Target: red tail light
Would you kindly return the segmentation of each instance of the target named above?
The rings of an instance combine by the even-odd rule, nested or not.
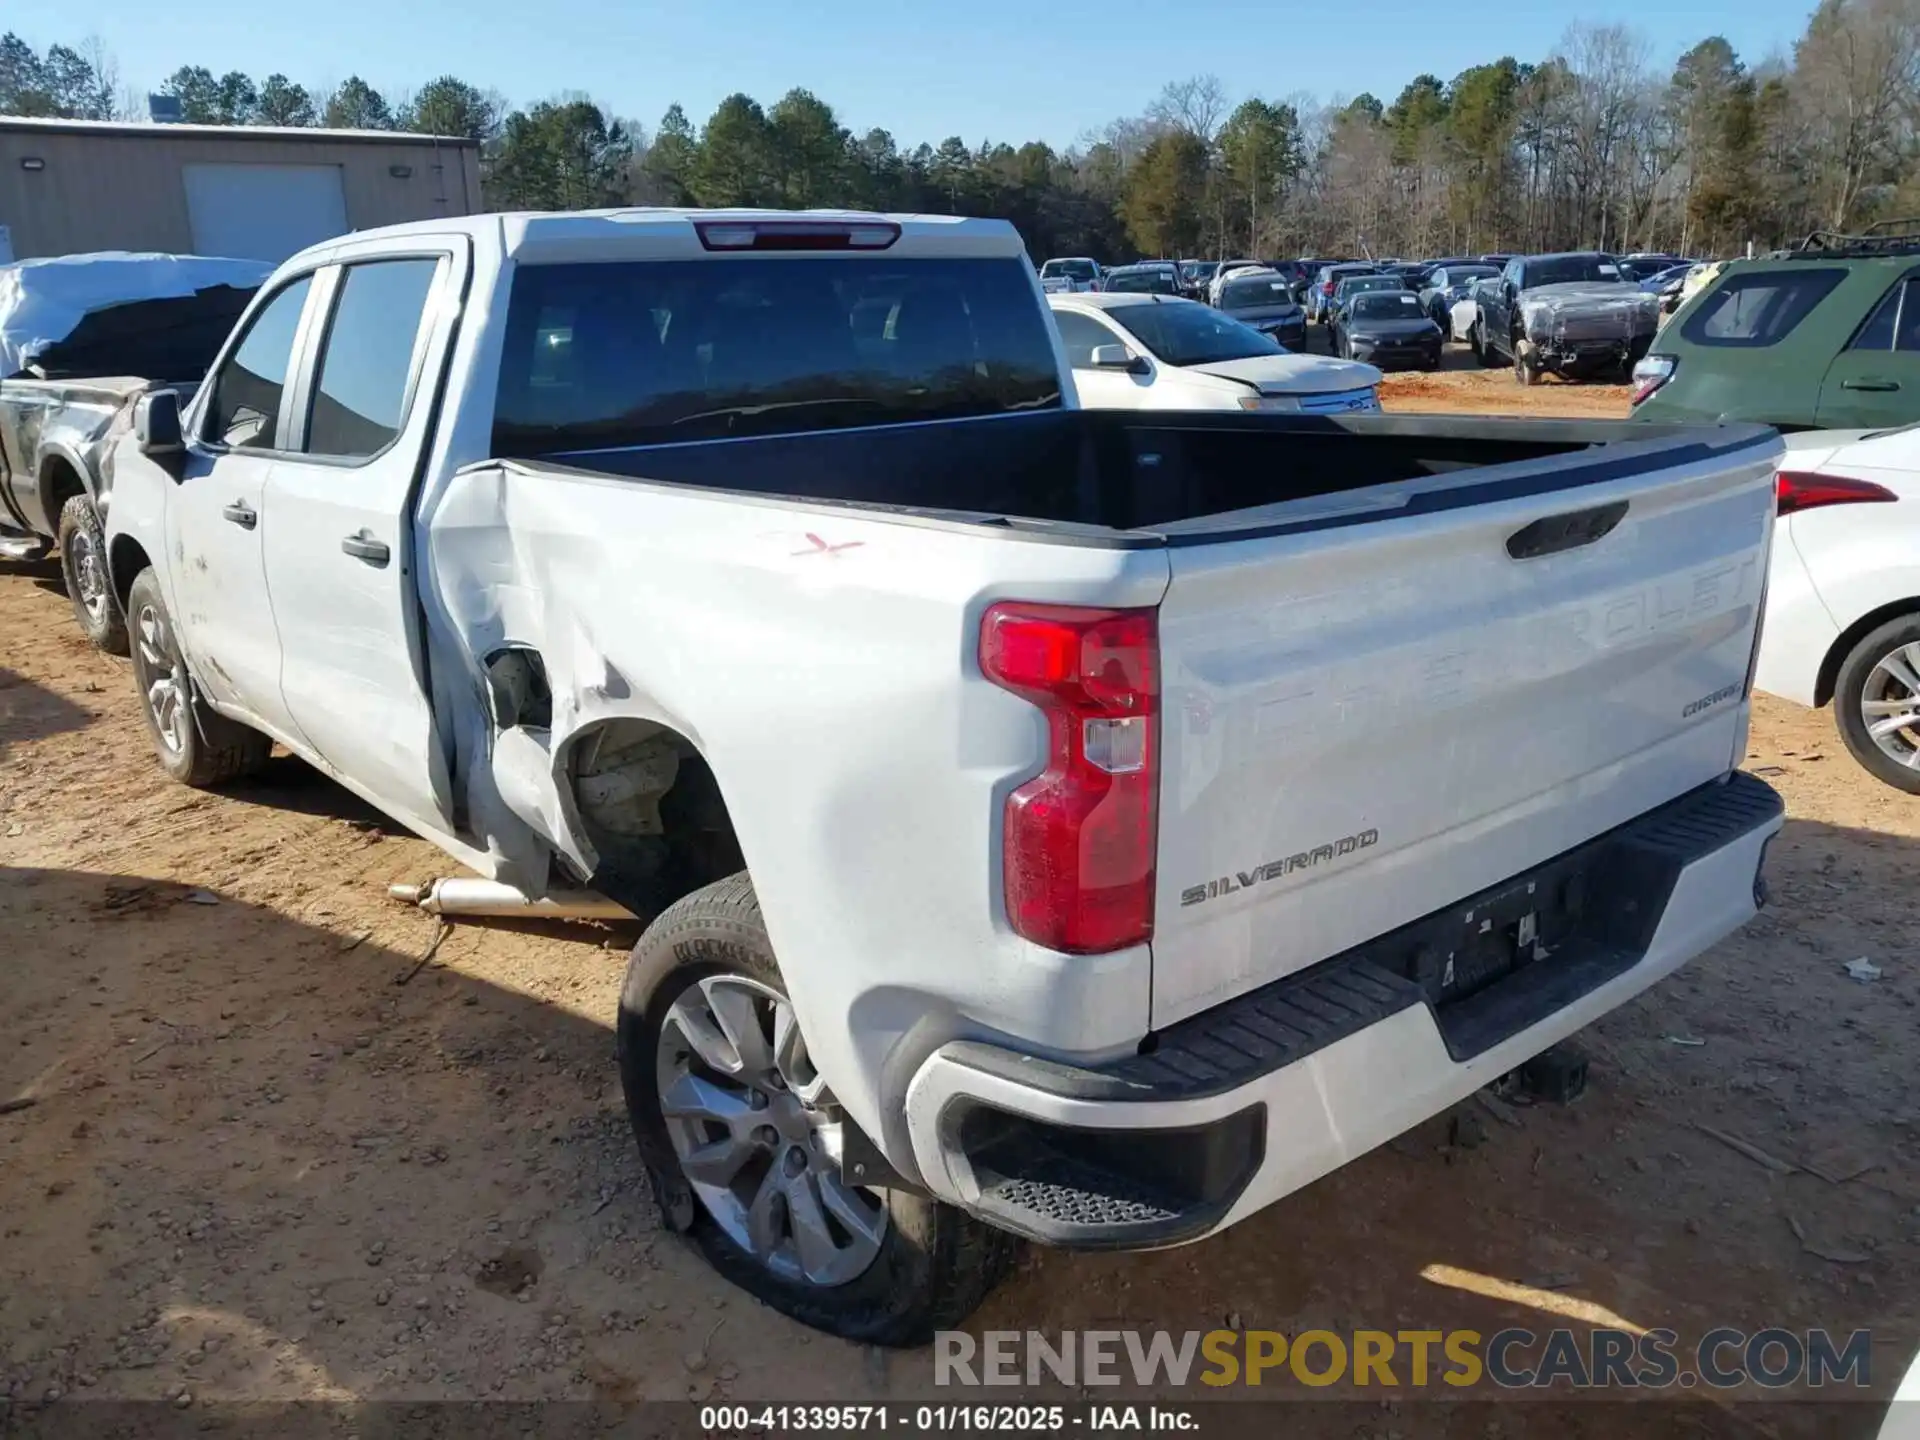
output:
[[[1335,285],[1333,282],[1323,282],[1321,286],[1322,294],[1329,297],[1334,293]]]
[[[1777,514],[1783,516],[1810,509],[1839,504],[1892,502],[1898,499],[1897,495],[1883,486],[1867,481],[1808,472],[1780,471],[1777,476]]]
[[[1049,744],[1046,769],[1009,795],[1004,812],[1004,895],[1009,921],[1015,932],[1039,945],[1065,953],[1098,954],[1144,942],[1152,937],[1157,821],[1158,678],[1157,615],[1153,609],[1111,610],[1007,603],[992,605],[982,620],[979,663],[986,678],[1038,706],[1048,716]]]

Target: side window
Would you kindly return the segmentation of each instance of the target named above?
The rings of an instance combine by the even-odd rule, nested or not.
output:
[[[1892,348],[1896,320],[1900,307],[1902,285],[1894,285],[1876,306],[1849,346],[1852,350],[1884,351]]]
[[[310,454],[354,458],[372,457],[394,441],[402,426],[416,346],[427,302],[440,262],[435,258],[354,263],[344,270],[320,360],[304,448]]]
[[[1505,272],[1504,279],[1512,284],[1517,288],[1523,288],[1523,267],[1518,260],[1508,262]]]
[[[1844,269],[1804,269],[1796,268],[1730,274],[1715,288],[1697,300],[1681,331],[1685,339],[1700,346],[1759,348],[1774,345],[1786,337],[1847,275]],[[1879,348],[1887,347],[1883,337]]]
[[[1903,284],[1904,296],[1897,327],[1894,348],[1902,352],[1920,352],[1920,278],[1910,278]]]
[[[1084,315],[1057,309],[1052,313],[1063,340],[1070,368],[1087,369],[1092,367],[1092,350],[1097,346],[1121,343],[1115,336],[1099,323]]]
[[[257,313],[240,344],[227,359],[214,382],[201,438],[233,448],[273,449],[297,328],[311,285],[311,276],[303,276],[282,289]]]

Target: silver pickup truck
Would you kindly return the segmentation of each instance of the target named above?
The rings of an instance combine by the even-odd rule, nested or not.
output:
[[[271,267],[258,262],[153,254],[116,253],[22,262],[0,270],[0,558],[33,559],[56,547],[76,617],[91,642],[110,653],[127,653],[126,626],[106,577],[102,524],[111,478],[101,460],[129,425],[133,402],[158,387],[194,388]]]

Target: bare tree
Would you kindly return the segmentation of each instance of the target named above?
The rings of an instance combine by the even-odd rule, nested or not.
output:
[[[1180,129],[1211,146],[1217,138],[1219,130],[1231,107],[1229,96],[1218,76],[1207,74],[1168,84],[1148,111],[1147,118],[1163,126]]]
[[[1796,49],[1790,89],[1805,128],[1809,160],[1825,223],[1841,229],[1851,221],[1865,191],[1871,186],[1893,180],[1913,124],[1916,87],[1920,85],[1920,0],[1822,0]]]

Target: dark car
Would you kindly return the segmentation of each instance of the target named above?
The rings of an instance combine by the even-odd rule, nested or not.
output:
[[[1181,262],[1179,268],[1183,293],[1189,298],[1205,301],[1210,284],[1220,266],[1219,261],[1187,260]]]
[[[1336,265],[1351,263],[1347,257],[1307,257],[1296,262],[1302,277],[1295,287],[1295,297],[1303,306],[1307,304],[1308,294],[1316,282],[1316,277],[1323,268]]]
[[[1269,336],[1290,349],[1304,346],[1306,324],[1304,311],[1294,298],[1289,276],[1277,270],[1270,272],[1248,272],[1228,278],[1220,287],[1219,310]]]
[[[1689,422],[1751,421],[1786,428],[1896,428],[1920,422],[1920,238],[1871,233],[1862,236],[1816,235],[1782,258],[1733,261],[1682,306],[1661,330],[1652,351],[1635,369],[1634,420]]]
[[[1178,269],[1171,263],[1152,262],[1107,269],[1098,286],[1101,292],[1147,293],[1180,296],[1182,291]]]
[[[1628,277],[1636,282],[1645,281],[1660,273],[1689,263],[1677,257],[1663,254],[1648,253],[1626,256],[1621,261],[1621,267]]]
[[[1345,275],[1337,283],[1333,294],[1327,301],[1325,307],[1326,323],[1331,327],[1338,327],[1344,310],[1355,295],[1376,291],[1385,291],[1389,293],[1407,292],[1404,284],[1398,275],[1382,272]]]
[[[1399,276],[1407,289],[1417,291],[1423,287],[1425,277],[1432,267],[1430,262],[1398,262],[1382,268],[1387,273],[1391,273]]]
[[[1309,320],[1325,324],[1329,323],[1331,305],[1338,283],[1351,276],[1379,274],[1378,267],[1370,262],[1337,262],[1322,266],[1316,273],[1307,293],[1305,301]]]
[[[1426,313],[1447,335],[1451,329],[1451,307],[1466,298],[1475,281],[1498,278],[1499,267],[1474,261],[1449,261],[1436,266],[1428,275],[1421,291],[1421,299]]]
[[[1498,279],[1476,282],[1470,295],[1479,309],[1469,341],[1482,365],[1512,364],[1517,381],[1530,386],[1545,372],[1571,379],[1591,379],[1611,371],[1625,375],[1648,351],[1659,325],[1660,302],[1626,277],[1617,258],[1604,252],[1568,252],[1517,258],[1509,262]]]
[[[1432,371],[1440,366],[1444,331],[1427,315],[1417,294],[1404,290],[1373,290],[1351,295],[1336,320],[1334,336],[1336,355],[1368,363],[1382,370],[1415,366]]]

